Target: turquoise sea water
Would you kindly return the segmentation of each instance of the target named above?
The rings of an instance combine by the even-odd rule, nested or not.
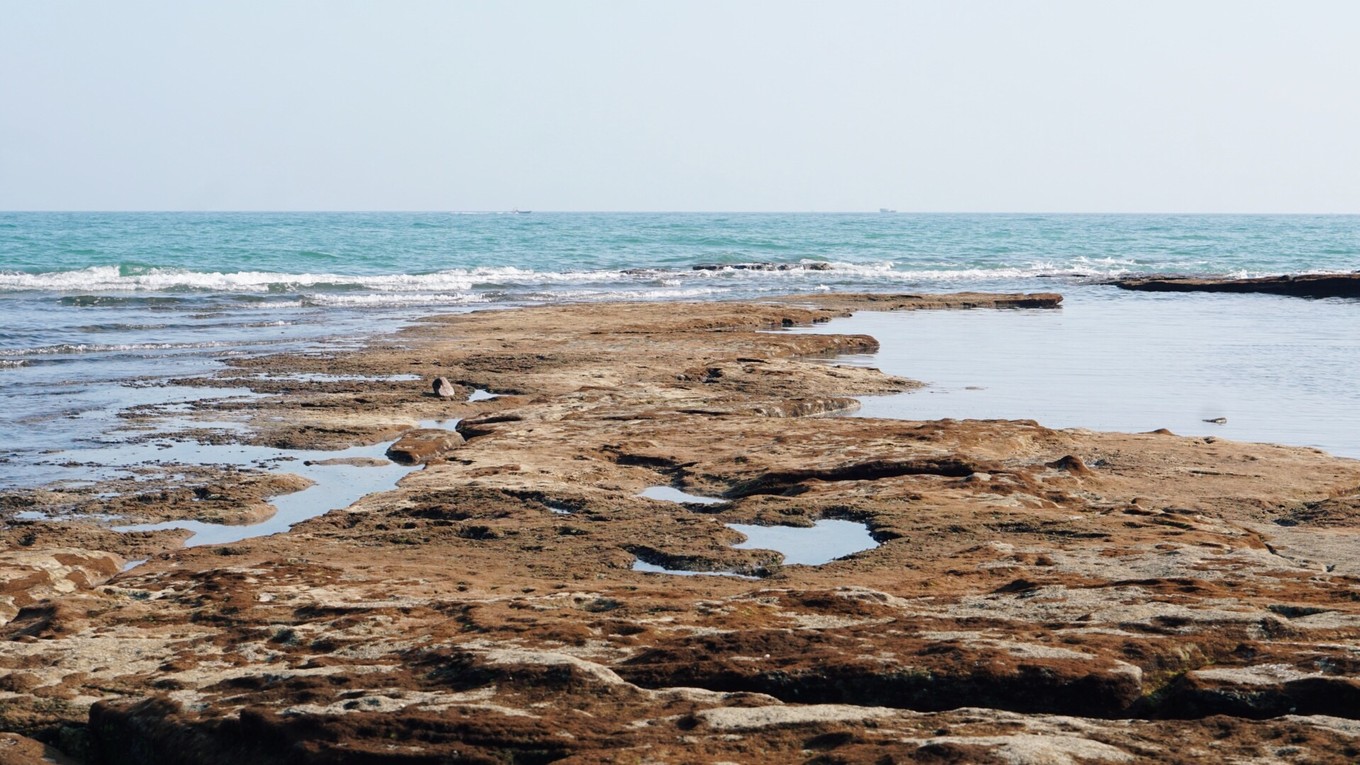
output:
[[[0,213],[0,423],[0,486],[41,482],[43,472],[25,460],[34,449],[68,450],[97,437],[117,409],[154,395],[129,386],[212,369],[228,356],[354,343],[432,312],[554,301],[728,299],[817,291],[935,292],[971,289],[1063,292],[1079,327],[1033,340],[1025,358],[1056,352],[1102,337],[1201,337],[1210,359],[1224,347],[1251,354],[1251,342],[1229,342],[1241,334],[1263,331],[1232,320],[1240,312],[1259,315],[1268,304],[1272,331],[1316,331],[1328,339],[1320,345],[1282,340],[1270,373],[1314,381],[1313,410],[1356,408],[1354,399],[1327,393],[1325,381],[1335,379],[1337,391],[1350,390],[1360,316],[1355,302],[1323,300],[1332,310],[1305,310],[1308,302],[1277,298],[1225,297],[1189,317],[1164,306],[1193,304],[1193,298],[1152,298],[1101,284],[1117,276],[1162,273],[1235,276],[1360,270],[1360,216],[1291,216],[534,213]],[[952,333],[983,331],[963,325],[930,327],[945,353],[990,345],[1006,348],[1030,336],[1018,313],[987,324],[985,334],[960,343]],[[930,370],[912,369],[911,351],[926,341],[912,330],[884,328],[879,338],[906,358],[904,374],[928,380]],[[1257,386],[1263,368],[1224,363],[1235,385]],[[1038,404],[1025,414],[1005,414],[1045,420]]]

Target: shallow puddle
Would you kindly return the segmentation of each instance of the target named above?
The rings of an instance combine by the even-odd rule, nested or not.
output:
[[[729,500],[718,498],[706,497],[690,494],[668,486],[654,486],[646,489],[638,495],[642,497],[662,501],[666,501],[684,504],[699,504],[708,505],[725,503]]]
[[[421,429],[436,429],[455,430],[462,418],[446,418],[444,419],[437,419],[423,420],[418,422],[417,427]]]
[[[744,542],[733,545],[734,549],[756,549],[773,550],[782,554],[784,565],[821,565],[866,550],[878,547],[879,543],[872,537],[866,524],[849,520],[825,519],[815,522],[811,527],[767,526],[744,524],[726,524],[727,528],[734,530],[746,537]],[[750,577],[728,571],[694,571],[668,568],[638,559],[632,566],[633,571],[691,576],[698,575],[714,575]]]
[[[491,393],[484,389],[474,389],[467,399],[468,402],[474,402],[499,398],[499,394]]]
[[[816,522],[812,527],[766,526],[742,524],[727,524],[728,527],[746,536],[748,540],[733,546],[737,549],[771,549],[783,554],[785,565],[821,565],[880,545],[870,534],[867,525],[859,522],[834,519],[824,519]]]

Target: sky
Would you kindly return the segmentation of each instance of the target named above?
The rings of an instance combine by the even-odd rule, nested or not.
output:
[[[794,0],[520,0],[516,2],[98,0],[0,0],[0,210],[500,210],[915,211],[1360,213],[1360,3],[1353,0],[975,0],[798,2]]]

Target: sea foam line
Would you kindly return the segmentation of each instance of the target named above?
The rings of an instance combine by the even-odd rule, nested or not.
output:
[[[1126,259],[1076,257],[1065,263],[1040,260],[1021,266],[956,268],[941,262],[905,269],[890,261],[859,263],[840,261],[804,261],[787,268],[752,268],[750,263],[735,263],[697,269],[686,267],[645,267],[620,270],[540,271],[509,266],[450,269],[431,273],[410,274],[352,275],[328,273],[286,273],[249,271],[225,273],[160,268],[125,274],[118,266],[97,266],[74,271],[40,273],[0,272],[0,292],[38,291],[59,292],[119,292],[123,293],[204,292],[257,294],[308,292],[438,293],[434,302],[465,300],[468,292],[499,289],[596,284],[611,287],[648,282],[677,287],[689,282],[783,283],[792,285],[853,280],[885,283],[984,281],[1075,275],[1088,278],[1112,278],[1139,271],[1137,264]],[[825,267],[800,268],[814,263]]]
[[[625,276],[615,269],[569,272],[548,272],[509,267],[487,267],[448,270],[422,274],[349,275],[328,273],[286,273],[249,271],[226,273],[189,271],[178,269],[154,269],[134,274],[123,274],[117,266],[99,266],[73,271],[38,273],[0,272],[0,291],[115,292],[211,291],[216,292],[273,293],[325,288],[401,292],[465,292],[477,286],[536,285],[557,283],[616,282]]]
[[[25,362],[20,357],[101,353],[210,349],[246,345],[269,345],[287,342],[287,340],[267,340],[251,339],[247,341],[208,341],[192,343],[131,343],[115,344],[67,343],[29,348],[0,350],[0,366],[22,366]]]

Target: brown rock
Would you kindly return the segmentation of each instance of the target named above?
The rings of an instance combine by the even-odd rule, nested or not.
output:
[[[441,457],[464,443],[464,438],[458,432],[440,429],[414,429],[403,434],[386,452],[387,456],[394,461],[403,464],[422,464]]]
[[[1077,475],[1090,475],[1092,472],[1086,464],[1080,458],[1073,455],[1067,455],[1055,461],[1046,464],[1046,466],[1057,470],[1062,470]]]
[[[451,383],[446,377],[441,376],[434,379],[432,386],[432,392],[436,397],[445,398],[455,398],[459,397],[461,392],[459,388]]]
[[[43,743],[15,733],[0,733],[0,765],[73,765],[76,761],[67,757],[55,749]]]
[[[67,548],[8,550],[0,558],[0,625],[12,620],[23,608],[41,601],[90,589],[106,581],[118,572],[123,561],[119,556],[106,552]]]

